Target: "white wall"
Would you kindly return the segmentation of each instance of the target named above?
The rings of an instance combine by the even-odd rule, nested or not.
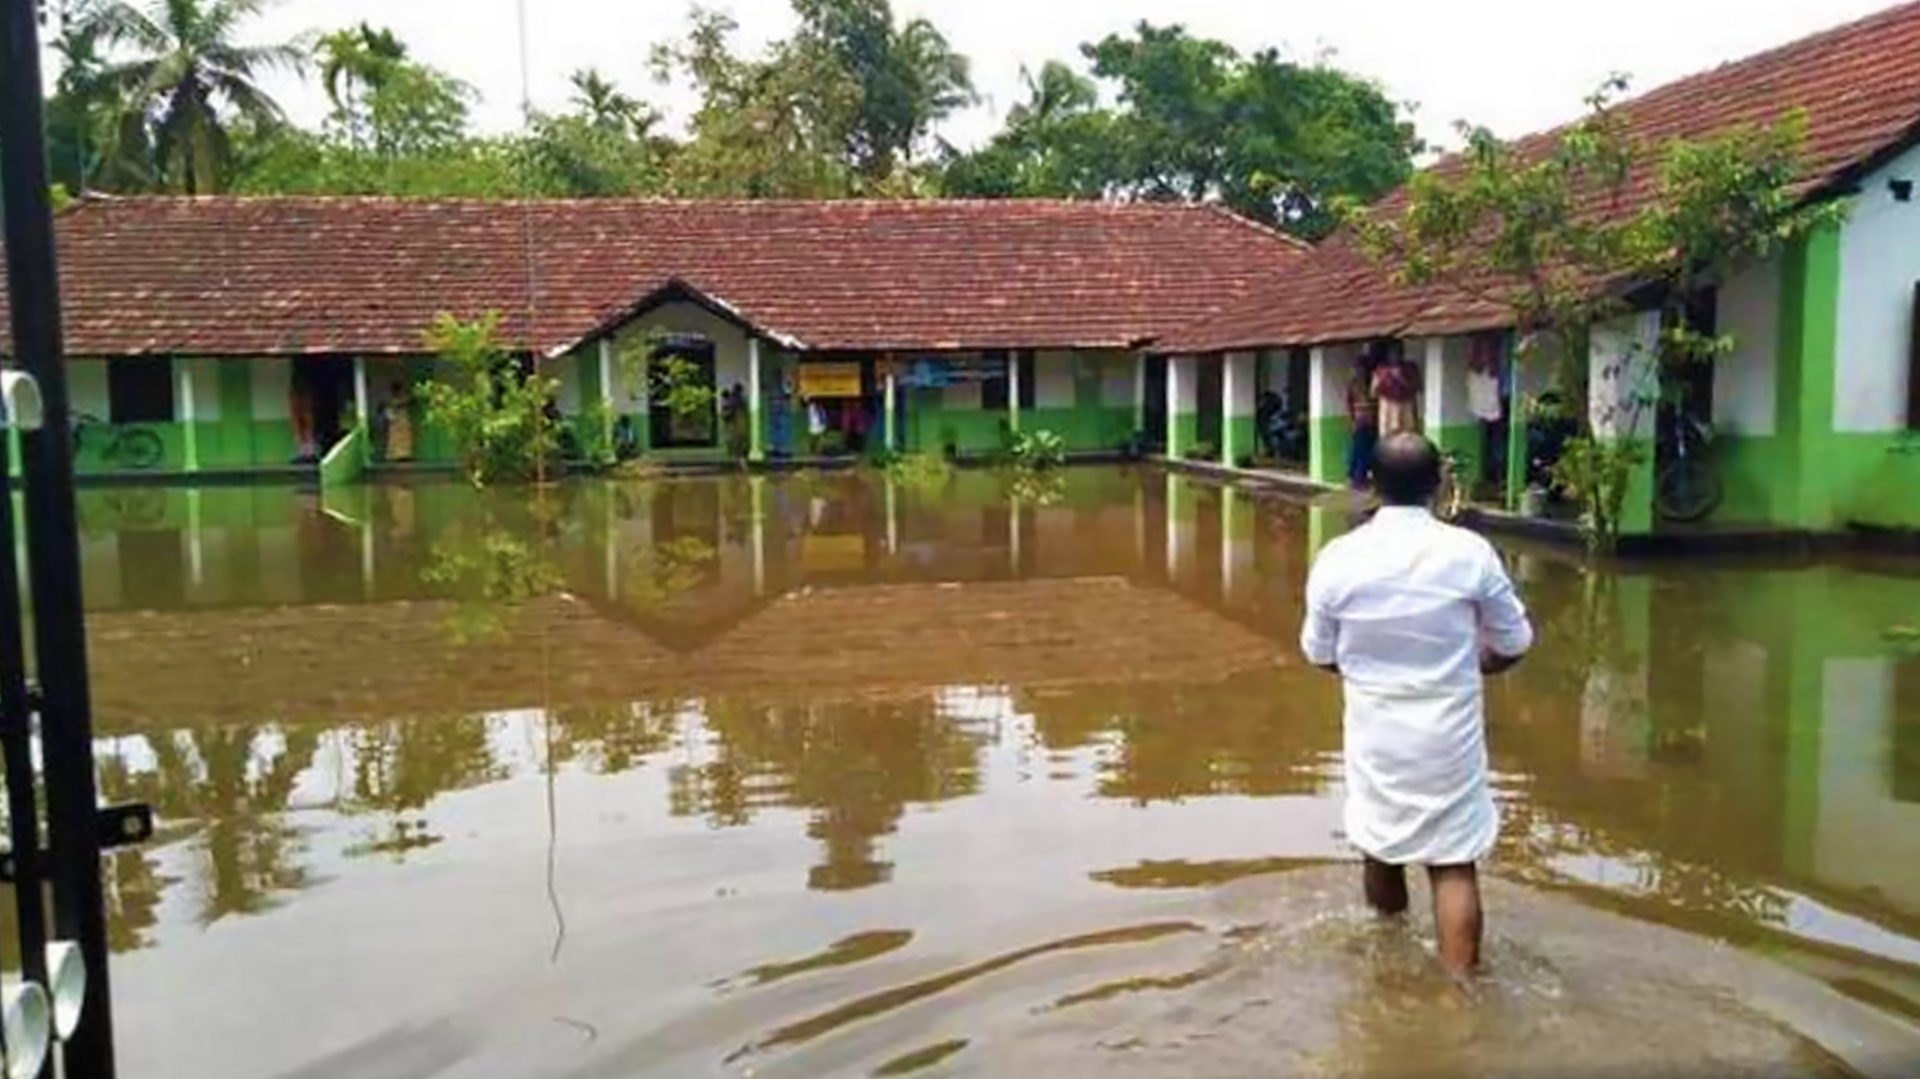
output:
[[[1920,147],[1916,147],[1864,181],[1841,233],[1835,416],[1836,431],[1878,432],[1904,429],[1908,389],[1908,363],[1916,281],[1920,281],[1920,195],[1905,203],[1894,201],[1887,182],[1896,178],[1920,181]]]
[[[1777,255],[1735,274],[1717,289],[1716,331],[1734,338],[1734,352],[1715,360],[1712,421],[1718,432],[1753,437],[1773,435],[1776,430],[1779,372],[1777,358],[1777,338],[1780,268]]]
[[[1423,424],[1426,431],[1432,433],[1442,427],[1461,426],[1475,423],[1476,419],[1469,408],[1467,385],[1469,338],[1462,336],[1407,340],[1404,345],[1406,356],[1422,363]]]
[[[1643,311],[1594,325],[1589,334],[1588,392],[1589,422],[1597,438],[1651,439],[1655,433],[1652,405],[1636,403],[1636,399],[1657,392],[1657,379],[1653,372],[1659,342],[1660,312]]]
[[[182,366],[189,372],[192,381],[193,415],[195,422],[209,422],[221,419],[219,383],[222,362],[247,362],[243,361],[222,361],[207,359],[188,359],[176,361],[175,376],[177,384]],[[176,391],[176,418],[182,417],[184,413]]]
[[[739,327],[695,304],[677,303],[663,306],[646,314],[617,335],[614,368],[616,381],[621,378],[619,358],[622,345],[631,345],[636,335],[648,329],[664,333],[701,335],[713,343],[715,350],[715,391],[724,392],[736,383],[746,387],[748,380],[747,333]],[[762,343],[762,369],[763,387],[772,379],[774,350]],[[637,386],[621,387],[630,399],[641,390]],[[578,373],[572,372],[576,400],[578,393]]]
[[[1347,415],[1346,389],[1362,349],[1361,345],[1330,345],[1314,348],[1310,355],[1309,415],[1314,419]]]
[[[1235,418],[1251,417],[1255,414],[1257,394],[1254,383],[1256,370],[1255,354],[1251,352],[1229,353],[1217,361],[1226,365],[1222,375],[1222,387],[1224,402],[1223,416]],[[1236,447],[1236,449],[1250,452],[1253,447]]]
[[[564,356],[546,363],[548,376],[557,378],[556,403],[563,415],[574,416],[581,414],[583,404],[580,371],[583,356],[587,357],[584,362],[595,362],[592,347],[582,352]]]
[[[289,399],[291,380],[291,361],[284,358],[265,358],[247,361],[251,373],[253,416],[255,420],[284,420],[290,418]]]
[[[1033,365],[1035,385],[1033,389],[1033,407],[1037,409],[1072,409],[1076,401],[1076,365],[1081,359],[1074,352],[1036,352]]]
[[[108,363],[103,360],[70,360],[67,365],[67,374],[70,409],[73,414],[88,414],[104,420],[109,418]]]

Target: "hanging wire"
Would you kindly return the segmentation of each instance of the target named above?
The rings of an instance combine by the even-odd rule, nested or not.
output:
[[[557,870],[558,842],[557,765],[553,729],[555,717],[551,691],[552,642],[551,616],[539,617],[544,789],[548,829],[545,872],[546,893],[555,921],[555,935],[549,962],[558,963],[567,936],[567,924],[558,889]],[[528,378],[542,378],[541,365],[535,207],[531,160],[523,145],[519,160],[521,188],[520,195],[525,269],[524,326],[529,363]],[[552,565],[552,533],[546,500],[548,495],[547,438],[535,439],[534,527],[541,564]],[[523,138],[532,137],[534,124],[527,1],[516,0]],[[529,406],[544,413],[531,418],[536,433],[547,422],[545,394],[533,394]]]

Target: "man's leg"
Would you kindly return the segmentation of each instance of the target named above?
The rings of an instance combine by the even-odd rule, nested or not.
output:
[[[1473,973],[1479,965],[1483,926],[1483,919],[1476,867],[1470,863],[1465,865],[1428,867],[1440,959],[1450,973],[1461,976]]]
[[[1363,869],[1364,890],[1367,903],[1375,912],[1384,915],[1398,915],[1405,912],[1409,904],[1404,868],[1375,860],[1370,856],[1366,856]]]

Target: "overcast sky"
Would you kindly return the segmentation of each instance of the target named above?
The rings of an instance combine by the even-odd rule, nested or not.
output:
[[[1415,118],[1428,138],[1445,137],[1455,119],[1469,119],[1511,136],[1577,116],[1584,96],[1612,71],[1627,73],[1641,89],[1891,6],[1884,0],[1616,0],[1603,4],[1571,4],[1545,0],[1354,0],[1284,4],[1251,0],[893,0],[900,17],[927,16],[972,60],[982,105],[950,120],[943,132],[958,145],[975,145],[996,130],[1007,108],[1020,98],[1019,70],[1055,57],[1078,61],[1077,46],[1140,21],[1184,23],[1195,34],[1221,38],[1246,52],[1272,45],[1303,59],[1329,52],[1337,65],[1378,81],[1393,98],[1416,106]],[[476,118],[489,131],[518,126],[520,49],[515,0],[280,0],[249,34],[263,39],[369,21],[394,28],[420,58],[476,85],[485,96]],[[567,98],[566,75],[581,66],[597,66],[634,94],[654,100],[676,118],[685,116],[687,97],[653,85],[645,62],[651,45],[683,34],[688,6],[681,0],[527,0],[532,94],[536,107],[559,108]],[[794,20],[787,0],[718,0],[708,5],[731,13],[742,26],[741,43],[756,45],[789,32]],[[317,87],[279,79],[276,94],[300,121],[316,122],[326,107]]]

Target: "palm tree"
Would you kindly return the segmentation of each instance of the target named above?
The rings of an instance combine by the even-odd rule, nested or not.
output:
[[[586,68],[574,72],[570,78],[574,91],[572,102],[591,125],[598,129],[640,133],[651,123],[646,119],[648,111],[641,103],[620,91],[596,69]]]
[[[356,146],[363,144],[367,119],[364,115],[364,95],[356,95],[356,87],[367,94],[376,91],[389,82],[395,71],[408,59],[409,49],[389,28],[375,29],[363,21],[359,26],[340,30],[322,36],[316,44],[315,53],[323,86],[335,110]]]
[[[284,118],[280,107],[258,86],[257,76],[276,68],[304,70],[306,53],[294,43],[248,47],[234,42],[234,34],[243,20],[262,11],[266,0],[150,0],[144,10],[125,0],[112,0],[91,13],[105,43],[135,50],[139,56],[107,67],[102,76],[121,94],[128,115],[139,117],[151,134],[158,173],[175,177],[188,195],[218,188],[231,161],[230,117],[261,128],[277,126]]]

